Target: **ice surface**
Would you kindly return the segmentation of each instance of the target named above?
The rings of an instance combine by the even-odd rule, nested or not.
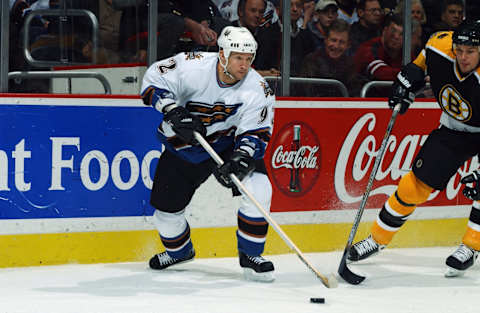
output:
[[[276,281],[272,283],[245,282],[237,258],[196,259],[192,262],[159,272],[150,270],[146,263],[126,263],[83,265],[69,265],[0,269],[0,313],[68,313],[72,312],[87,313],[190,313],[230,312],[255,313],[305,313],[314,312],[347,313],[377,312],[400,313],[479,313],[478,298],[480,287],[480,264],[469,270],[464,277],[447,279],[443,277],[445,259],[456,247],[447,248],[386,249],[379,255],[361,264],[353,264],[349,266],[355,272],[367,275],[367,279],[361,285],[353,286],[340,281],[338,289],[327,289],[322,284],[294,254],[269,256],[276,266]],[[305,255],[320,272],[327,274],[336,271],[341,255],[341,251]],[[326,304],[313,304],[308,301],[312,297],[322,297],[326,299]]]

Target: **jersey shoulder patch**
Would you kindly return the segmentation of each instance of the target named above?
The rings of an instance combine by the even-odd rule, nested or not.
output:
[[[177,68],[177,63],[175,59],[173,58],[172,58],[158,62],[157,67],[156,67],[159,73],[162,75]]]
[[[431,36],[426,45],[426,49],[430,49],[451,59],[455,58],[452,49],[452,39],[453,31],[442,31],[435,33]]]

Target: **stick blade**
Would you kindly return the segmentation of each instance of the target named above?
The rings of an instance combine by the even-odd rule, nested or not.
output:
[[[342,279],[349,283],[353,285],[357,285],[364,281],[366,277],[359,275],[354,273],[347,267],[346,262],[341,262],[340,267],[339,265],[338,273]]]

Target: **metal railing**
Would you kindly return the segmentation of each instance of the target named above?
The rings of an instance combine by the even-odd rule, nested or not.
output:
[[[290,77],[290,81],[293,83],[306,83],[316,85],[334,86],[335,87],[339,90],[343,98],[344,97],[349,97],[348,91],[344,84],[341,81],[333,79],[314,78],[294,77]],[[270,83],[273,82],[277,82],[281,81],[281,76],[267,76],[263,77]]]
[[[12,72],[8,73],[8,79],[14,79],[18,78],[25,79],[40,79],[63,78],[69,78],[67,79],[76,78],[93,78],[99,80],[103,86],[106,94],[111,94],[111,86],[110,84],[103,74],[96,72],[67,72],[57,71],[53,72],[49,71],[26,71],[22,72]]]
[[[34,10],[29,13],[24,22],[23,50],[26,61],[33,66],[42,67],[62,66],[69,65],[75,65],[96,64],[98,45],[98,21],[95,15],[91,11],[79,9],[53,9],[51,10]],[[40,15],[41,16],[57,16],[61,17],[70,16],[85,16],[89,18],[92,24],[92,63],[76,63],[63,60],[55,61],[47,61],[34,59],[30,52],[29,47],[30,24],[35,17]],[[64,51],[62,35],[63,36],[62,30],[59,34],[60,38],[59,43],[59,47],[60,51]]]
[[[365,98],[367,94],[368,91],[373,87],[390,87],[393,83],[393,81],[371,81],[363,85],[363,86],[360,93],[360,97]]]

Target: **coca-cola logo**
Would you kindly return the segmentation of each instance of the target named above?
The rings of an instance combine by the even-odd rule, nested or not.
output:
[[[368,112],[357,120],[348,133],[342,145],[336,161],[334,187],[338,198],[343,202],[349,204],[358,203],[362,198],[366,183],[373,167],[382,140],[380,136],[374,137],[374,133],[377,121],[376,115]],[[401,176],[410,171],[416,154],[427,138],[427,134],[409,134],[399,137],[395,135],[390,136],[378,170],[375,176],[375,183],[369,196],[382,195],[389,196],[397,189],[397,183]],[[445,191],[446,198],[450,200],[454,199],[460,191],[462,185],[459,181],[461,177],[479,167],[478,157],[473,157],[470,162],[459,168],[456,174],[452,176],[447,185]],[[441,193],[437,190],[430,195],[429,200],[433,200]],[[385,181],[396,182],[390,185]],[[358,187],[360,190],[351,190]]]
[[[285,125],[278,131],[270,144],[270,148],[273,152],[271,158],[269,166],[272,180],[278,190],[290,197],[299,197],[304,195],[310,191],[319,177],[320,169],[320,143],[315,133],[311,127],[304,122],[294,121]]]

